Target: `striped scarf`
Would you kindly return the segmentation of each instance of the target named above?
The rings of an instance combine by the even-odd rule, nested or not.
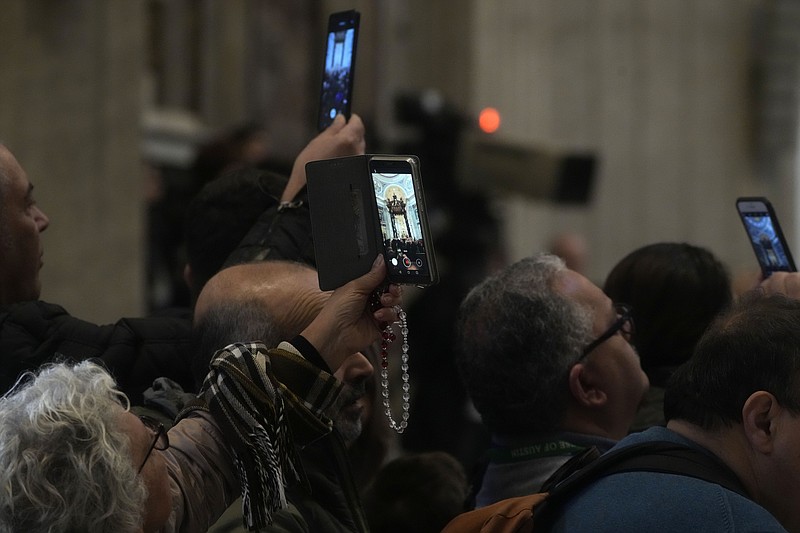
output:
[[[252,532],[272,524],[274,512],[287,506],[284,488],[289,481],[298,480],[300,464],[295,452],[284,410],[284,402],[271,371],[270,362],[265,345],[256,343],[235,343],[216,353],[211,363],[211,369],[203,384],[200,394],[205,400],[223,433],[230,442],[242,492],[243,524]]]

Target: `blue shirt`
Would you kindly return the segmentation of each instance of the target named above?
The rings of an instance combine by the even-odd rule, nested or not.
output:
[[[602,478],[574,496],[563,508],[561,516],[555,523],[552,531],[573,533],[588,532],[673,532],[677,533],[696,532],[782,532],[786,531],[768,511],[753,501],[713,483],[681,475],[650,472],[626,472],[612,475]],[[664,427],[654,427],[643,432],[630,435],[618,443],[617,447],[651,441],[667,441],[687,445],[708,452],[693,442]]]

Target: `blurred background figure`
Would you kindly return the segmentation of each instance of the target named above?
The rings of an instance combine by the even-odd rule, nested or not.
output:
[[[205,184],[187,206],[184,224],[185,264],[183,271],[183,279],[188,288],[193,302],[209,279],[220,270],[228,257],[232,253],[259,218],[270,208],[276,208],[288,180],[285,176],[251,167],[244,167],[228,171]]]
[[[184,282],[184,267],[187,256],[184,228],[187,215],[196,217],[197,213],[189,213],[187,209],[195,197],[203,191],[204,187],[222,176],[237,171],[249,170],[273,171],[276,176],[288,176],[291,166],[291,160],[285,161],[275,157],[272,153],[266,128],[257,122],[246,122],[215,134],[196,147],[193,159],[188,168],[152,168],[150,176],[160,176],[158,188],[150,185],[150,190],[158,190],[159,194],[150,194],[148,206],[148,263],[149,305],[153,312],[176,307],[188,307],[192,301],[192,294]],[[261,190],[254,191],[255,197],[248,199],[238,196],[239,204],[255,203],[265,194],[279,196],[283,189],[274,184],[276,178],[269,185],[264,178]],[[222,186],[216,186],[205,192],[200,205],[194,208],[204,207],[203,203],[215,202],[219,205]],[[244,218],[250,213],[245,205],[241,214]],[[241,224],[256,221],[243,218]],[[239,181],[246,181],[253,178],[239,178]],[[227,207],[237,207],[233,201]]]
[[[371,533],[438,533],[453,517],[462,512],[468,488],[466,475],[460,462],[445,452],[410,453],[390,461],[379,471],[375,480],[368,488],[364,497],[364,504]]]
[[[664,425],[663,400],[666,383],[676,368],[690,358],[697,342],[713,319],[730,305],[732,300],[730,276],[726,267],[707,249],[685,243],[666,242],[648,245],[633,251],[622,259],[611,271],[605,281],[604,290],[613,301],[630,305],[635,326],[631,341],[640,356],[642,367],[651,382],[631,430],[637,431],[656,425]]]
[[[568,269],[572,270],[581,274],[587,275],[588,258],[588,245],[584,236],[576,232],[566,232],[557,234],[550,240],[547,251],[563,259]]]
[[[455,357],[457,343],[456,320],[459,305],[470,289],[476,284],[505,264],[505,250],[499,221],[489,209],[484,197],[464,194],[458,203],[449,205],[449,224],[435,240],[435,249],[440,268],[440,283],[422,291],[408,307],[409,342],[412,347],[411,378],[411,418],[408,427],[402,436],[402,446],[409,451],[445,451],[458,459],[467,471],[471,471],[488,446],[489,434],[468,396],[465,386],[459,377]]]

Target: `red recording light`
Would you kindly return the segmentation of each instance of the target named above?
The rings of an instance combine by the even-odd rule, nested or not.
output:
[[[500,115],[496,108],[488,107],[481,110],[479,117],[479,126],[482,131],[486,133],[495,133],[499,128],[501,121]]]

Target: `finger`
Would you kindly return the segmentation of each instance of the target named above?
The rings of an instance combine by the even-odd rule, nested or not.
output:
[[[403,292],[403,286],[395,283],[391,283],[388,287],[388,292],[394,295],[395,296],[402,296]]]
[[[386,292],[381,295],[380,301],[382,306],[387,307],[391,307],[397,305],[402,305],[402,296],[399,294],[393,294],[390,292]]]
[[[393,307],[383,307],[373,313],[373,318],[380,324],[390,324],[398,321],[398,315],[396,309]]]
[[[364,153],[366,147],[365,132],[365,127],[359,115],[353,114],[346,126],[342,130],[343,134],[346,130],[350,137],[350,141],[357,153]]]
[[[358,114],[353,113],[350,118],[348,122],[348,127],[352,128],[357,131],[363,132],[365,128],[363,121]]]
[[[341,114],[337,114],[333,121],[326,131],[333,133],[335,133],[343,129],[347,125],[347,121],[344,115],[340,113]]]
[[[369,272],[349,283],[352,284],[352,288],[358,292],[365,293],[369,293],[378,287],[386,277],[386,265],[382,254],[379,254],[373,263]]]
[[[785,283],[786,285],[785,273],[781,272],[775,272],[760,283],[763,290],[768,293],[786,293]]]

